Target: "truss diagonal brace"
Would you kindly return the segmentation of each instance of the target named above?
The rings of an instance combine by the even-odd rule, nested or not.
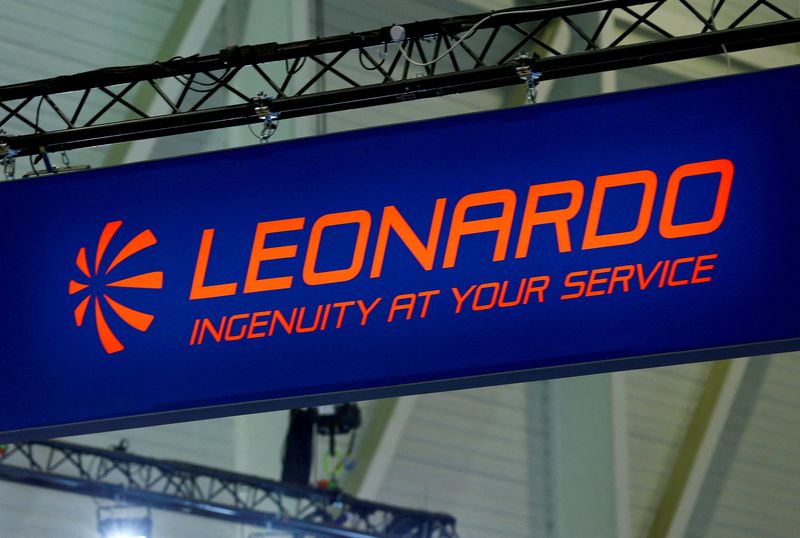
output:
[[[12,444],[0,457],[0,479],[29,485],[135,504],[227,521],[287,531],[298,536],[349,538],[389,538],[399,534],[421,538],[456,538],[455,519],[447,514],[420,511],[359,499],[340,492],[282,483],[258,477],[186,463],[162,460],[121,452],[55,441]]]
[[[176,76],[185,76],[218,70],[279,61],[290,60],[382,45],[392,42],[390,25],[375,30],[281,44],[273,42],[265,44],[229,47],[216,54],[183,58],[143,65],[108,68],[82,73],[0,87],[0,101],[7,101],[56,93],[60,93]],[[650,3],[654,0],[598,0],[587,3],[577,3],[573,0],[558,0],[543,6],[532,6],[540,9],[546,7],[546,13],[538,13],[526,7],[504,10],[501,16],[490,19],[482,24],[481,28],[494,28],[511,24],[518,24],[563,16],[567,16]],[[414,39],[442,33],[449,36],[467,30],[485,17],[485,13],[415,22],[403,25],[407,39]]]
[[[275,99],[270,110],[280,113],[282,120],[311,115],[519,84],[518,67],[528,67],[542,73],[541,80],[547,80],[719,54],[723,46],[731,52],[800,41],[800,19],[790,20],[590,51],[546,57],[540,60],[519,59],[506,64],[358,87]],[[255,110],[257,104],[254,100],[249,103],[86,127],[26,135],[4,137],[0,142],[5,142],[20,155],[37,154],[40,147],[56,151],[213,129],[257,123],[261,121]]]
[[[23,484],[117,501],[122,498],[128,503],[215,519],[223,521],[292,532],[302,531],[317,536],[344,538],[382,538],[377,534],[351,530],[330,525],[279,516],[246,509],[228,507],[220,504],[194,501],[151,491],[128,489],[122,486],[99,483],[91,480],[55,476],[47,473],[0,464],[0,479]]]

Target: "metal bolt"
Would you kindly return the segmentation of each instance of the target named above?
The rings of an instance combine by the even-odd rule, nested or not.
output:
[[[270,115],[270,111],[269,107],[265,106],[256,106],[255,109],[255,113],[261,120],[265,120]]]

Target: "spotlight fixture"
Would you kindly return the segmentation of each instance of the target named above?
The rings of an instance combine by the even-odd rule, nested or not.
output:
[[[152,538],[152,525],[151,510],[147,508],[124,505],[98,507],[97,513],[97,526],[101,538]]]

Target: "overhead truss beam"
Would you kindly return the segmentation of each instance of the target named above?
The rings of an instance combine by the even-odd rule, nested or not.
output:
[[[541,81],[783,44],[800,41],[800,20],[770,0],[748,0],[745,5],[719,0],[712,15],[708,0],[566,0],[496,12],[420,22],[345,35],[284,44],[273,43],[228,48],[217,54],[176,59],[144,65],[103,69],[62,77],[0,87],[0,130],[0,142],[19,156],[263,122],[265,107],[284,119],[518,84],[532,71],[541,73]],[[549,25],[561,23],[571,32],[571,50],[581,42],[580,53],[561,50],[544,39]],[[170,112],[154,116],[132,103],[130,96],[148,92]],[[254,73],[265,83],[263,96],[248,95],[236,87],[244,72]],[[683,13],[676,28],[675,17],[662,17],[665,8]],[[180,90],[175,96],[163,89],[178,82]],[[220,106],[223,96],[240,104]],[[534,49],[539,56],[525,55]]]
[[[255,526],[287,531],[298,537],[385,538],[457,538],[454,518],[448,515],[407,509],[361,500],[339,492],[290,485],[261,478],[202,466],[143,457],[127,453],[100,449],[61,442],[39,442],[12,445],[0,457],[0,479],[84,495]]]

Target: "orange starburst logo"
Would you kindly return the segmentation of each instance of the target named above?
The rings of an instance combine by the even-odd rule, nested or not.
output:
[[[84,322],[86,312],[93,298],[95,322],[100,341],[106,353],[111,354],[124,350],[124,346],[115,335],[107,323],[103,303],[108,307],[127,324],[136,329],[143,332],[148,329],[153,320],[154,316],[127,307],[114,300],[105,292],[94,293],[90,290],[73,311],[76,326],[81,327]],[[94,271],[90,270],[85,246],[79,249],[76,260],[76,265],[79,270],[90,282],[98,277],[110,274],[112,270],[129,257],[157,243],[156,238],[148,228],[130,240],[117,254],[101,275],[103,258],[112,239],[122,225],[122,221],[114,221],[106,224],[99,238],[94,263]],[[103,287],[124,288],[161,289],[163,284],[163,272],[157,271],[142,274],[106,283]],[[90,284],[69,280],[69,295],[77,294],[90,288]]]

